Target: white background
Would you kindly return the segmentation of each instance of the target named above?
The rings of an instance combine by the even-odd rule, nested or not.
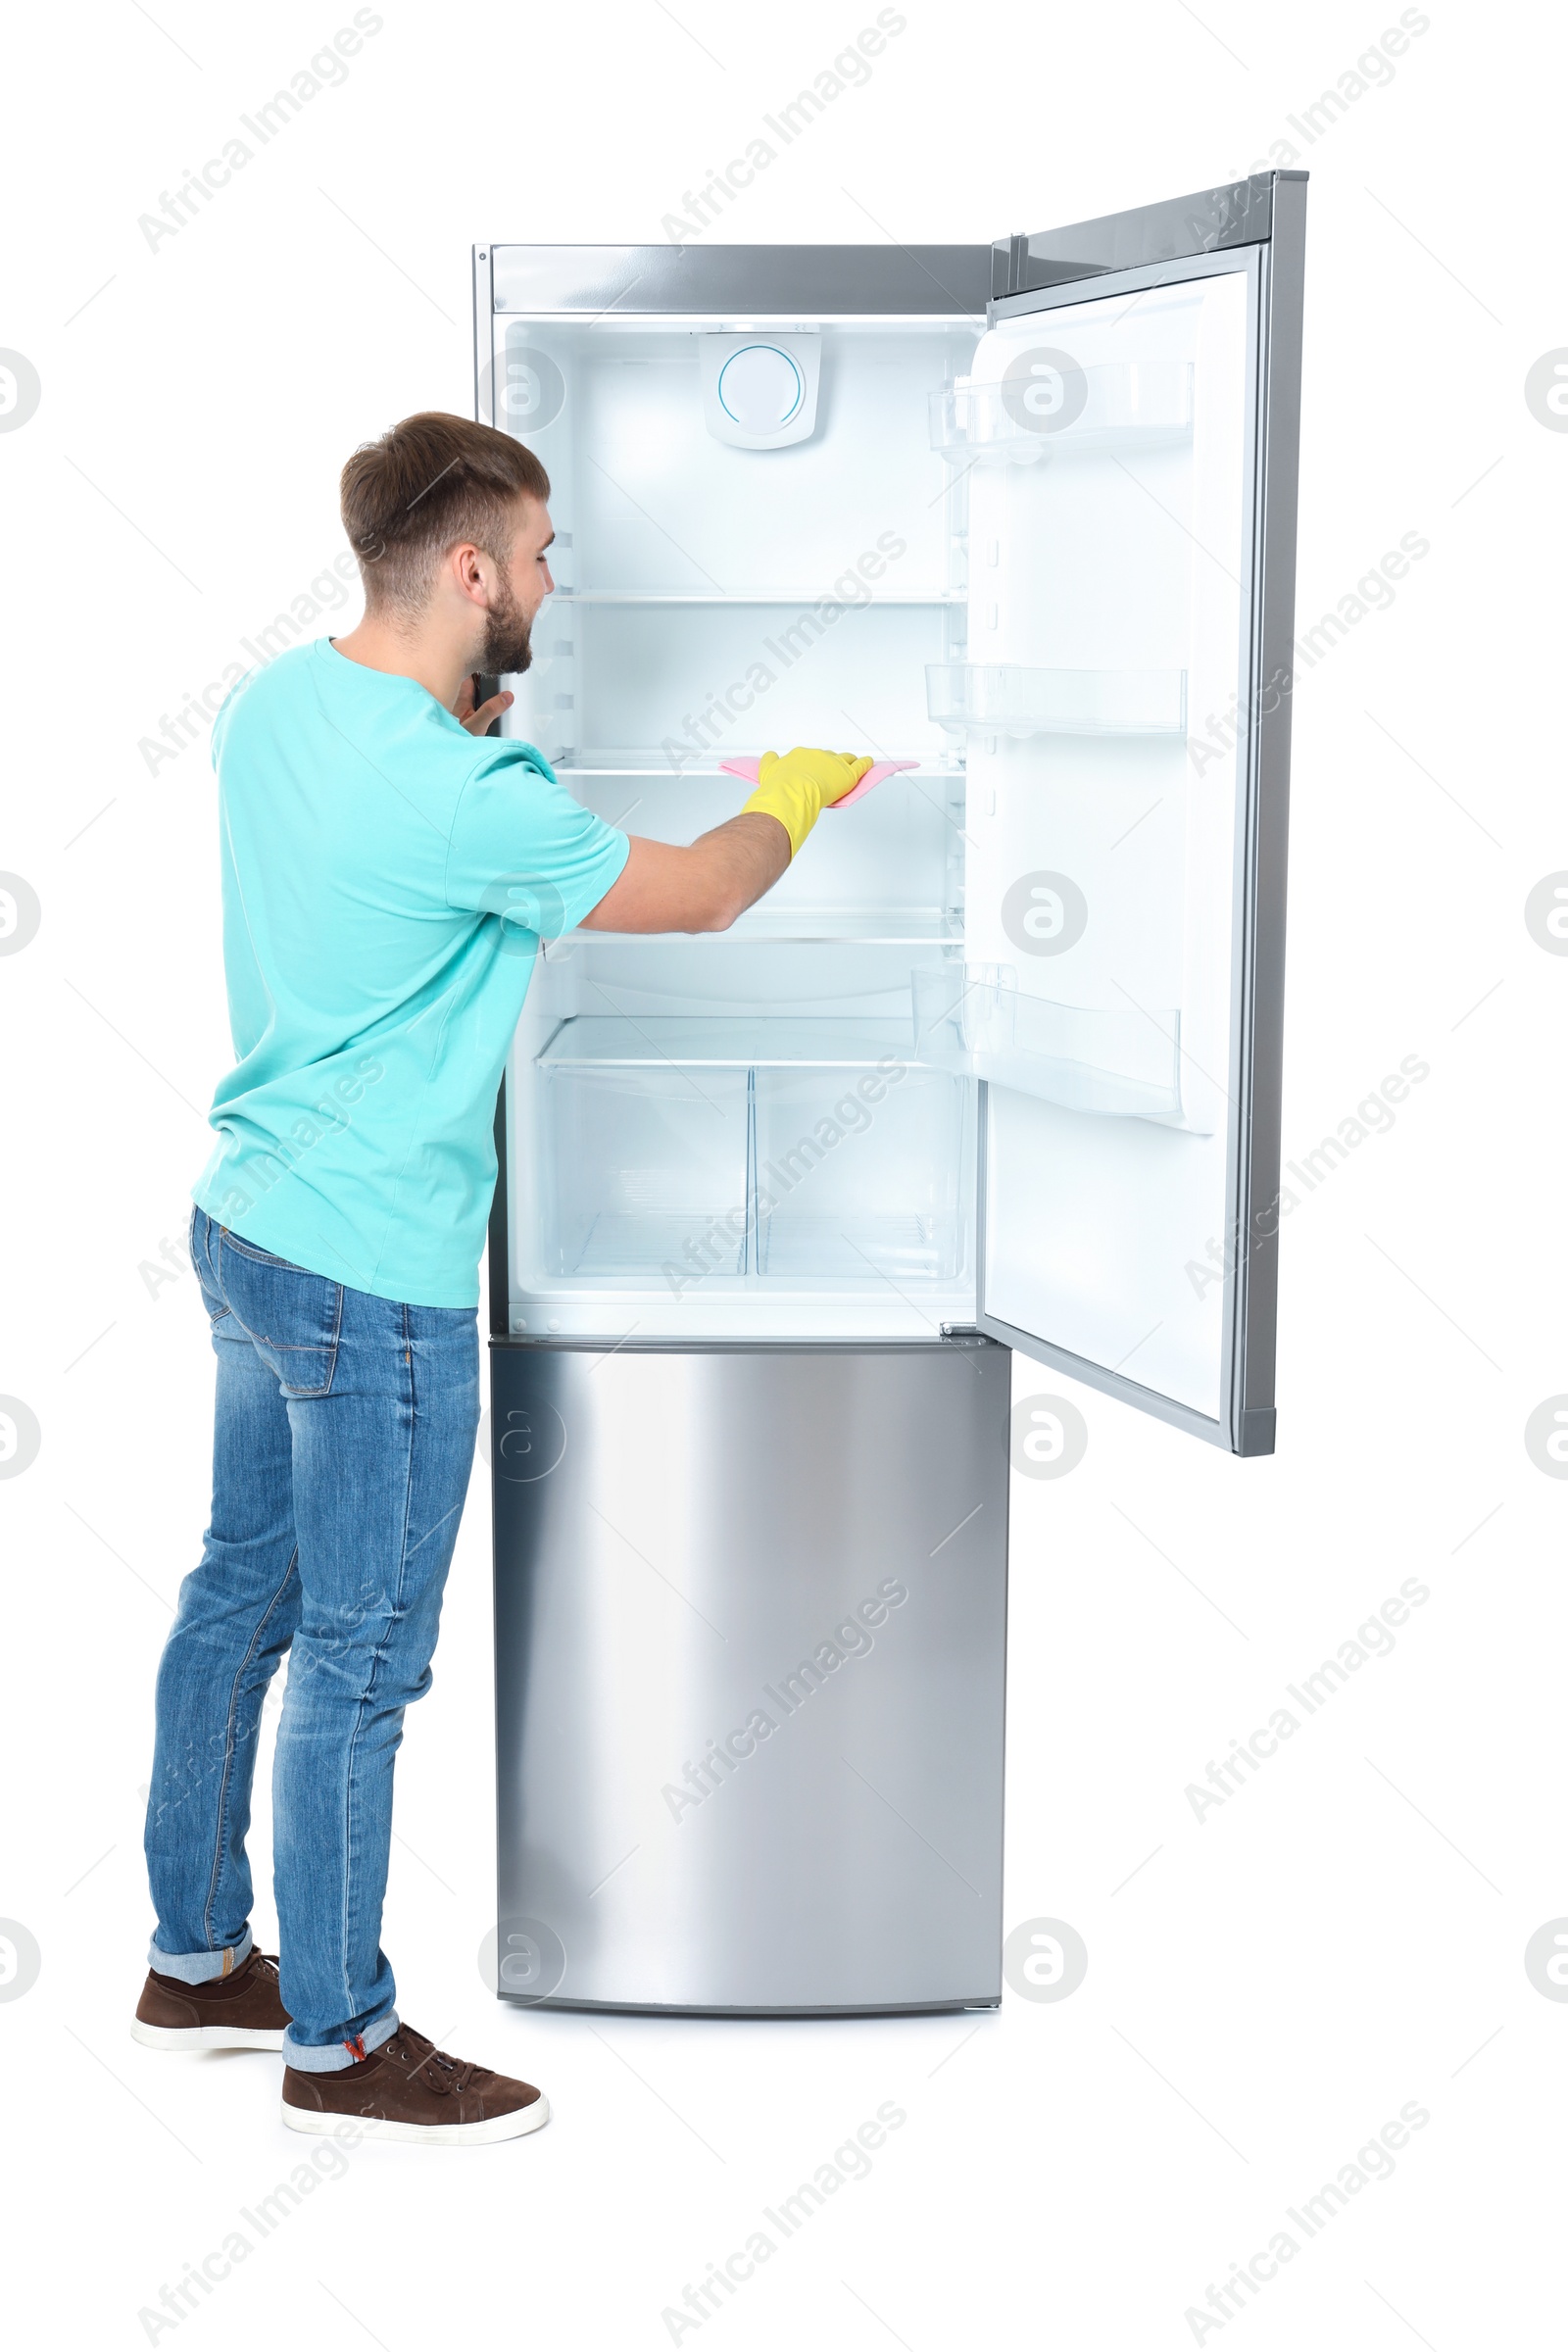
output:
[[[1527,1458],[1525,1417],[1567,1384],[1557,1190],[1564,960],[1527,936],[1525,894],[1568,859],[1557,734],[1565,435],[1530,415],[1525,372],[1568,337],[1560,243],[1562,42],[1545,11],[1435,5],[1396,71],[1308,146],[1288,127],[1398,16],[1369,0],[1284,12],[1249,0],[943,10],[906,0],[906,29],[708,233],[744,240],[981,241],[1214,185],[1290,140],[1310,173],[1298,616],[1315,620],[1409,531],[1431,551],[1296,695],[1285,1152],[1298,1158],[1410,1054],[1432,1074],[1284,1226],[1277,1455],[1244,1464],[1087,1393],[1088,1456],[1059,1482],[1014,1478],[1006,1923],[1064,1918],[1090,1951],[1080,1990],[976,2019],[769,2025],[583,2018],[497,2009],[476,1965],[493,1886],[487,1496],[476,1480],[453,1573],[433,1694],[409,1720],[386,1933],[406,2015],[453,2047],[543,2082],[557,2117],[536,2139],[477,2152],[364,2148],[159,2343],[664,2345],[662,2312],[887,2099],[908,2116],[875,2160],[686,2342],[771,2347],[1185,2346],[1185,2315],[1410,2100],[1431,2121],[1209,2343],[1448,2351],[1548,2340],[1559,2328],[1567,2010],[1526,1980],[1526,1939],[1568,1908],[1562,1752],[1563,1485]],[[38,1415],[38,1459],[0,1488],[7,1653],[0,1911],[38,1939],[37,1984],[1,2007],[14,2340],[139,2345],[139,2313],[299,2162],[270,2057],[166,2058],[127,2037],[150,1922],[138,1848],[156,1656],[206,1512],[211,1368],[193,1278],[147,1284],[207,1150],[202,1110],[228,1059],[206,743],[149,773],[137,747],[339,552],[336,472],[352,446],[417,407],[470,408],[468,248],[475,239],[639,241],[875,18],[869,1],[764,11],[641,0],[556,11],[395,0],[348,73],[156,252],[136,224],[352,16],[333,0],[249,11],[102,0],[13,34],[4,145],[9,255],[1,338],[40,371],[38,413],[0,443],[9,522],[3,632],[12,662],[0,863],[37,891],[42,927],[0,970],[6,1059],[6,1269],[0,1386]],[[1410,1576],[1431,1597],[1245,1788],[1199,1822],[1184,1791]],[[257,1837],[261,1940],[271,1943],[265,1806]],[[1019,1396],[1065,1386],[1019,1359]]]

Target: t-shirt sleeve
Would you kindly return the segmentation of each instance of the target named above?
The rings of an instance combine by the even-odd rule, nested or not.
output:
[[[239,698],[259,673],[253,668],[245,671],[224,696],[213,723],[210,742],[210,759],[214,772],[218,771],[230,717]]]
[[[449,842],[445,894],[452,907],[496,913],[538,935],[553,939],[573,928],[599,902],[619,875],[629,855],[629,837],[582,807],[520,744],[495,743],[492,755],[474,768],[461,794]]]

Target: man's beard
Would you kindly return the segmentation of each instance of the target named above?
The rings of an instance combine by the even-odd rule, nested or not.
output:
[[[496,677],[526,672],[531,662],[530,624],[512,590],[503,582],[501,591],[504,601],[491,607],[487,616],[486,630],[479,665],[483,674]]]

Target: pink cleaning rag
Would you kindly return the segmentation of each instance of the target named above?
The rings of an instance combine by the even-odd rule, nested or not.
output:
[[[829,810],[843,809],[865,796],[889,775],[917,768],[919,762],[911,760],[881,760],[873,763],[852,790],[837,801],[826,805]],[[720,761],[720,772],[731,774],[755,786],[759,782],[760,759],[737,759]]]

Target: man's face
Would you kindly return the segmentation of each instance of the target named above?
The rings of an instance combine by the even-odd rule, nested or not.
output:
[[[531,662],[530,627],[544,598],[554,588],[547,552],[556,535],[546,507],[526,495],[517,501],[518,519],[509,564],[500,578],[487,614],[485,636],[479,665],[485,675],[498,676],[525,671]]]

